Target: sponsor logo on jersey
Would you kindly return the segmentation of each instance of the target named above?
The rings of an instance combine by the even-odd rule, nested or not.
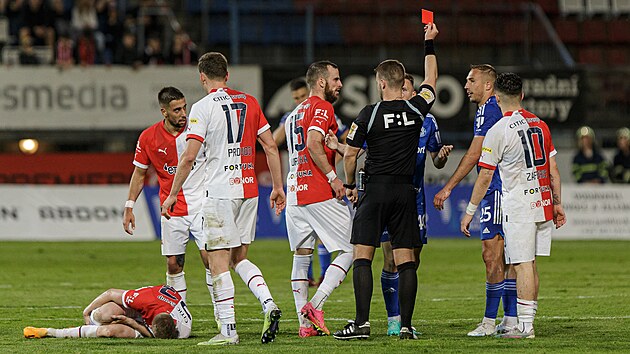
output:
[[[306,156],[297,156],[299,157],[292,158],[290,162],[291,162],[291,166],[294,166],[302,164],[308,163],[308,160]]]
[[[254,167],[253,163],[242,163],[238,164],[226,165],[224,167],[224,171],[228,171],[228,170],[232,171],[239,170],[249,170],[254,169]]]
[[[355,139],[354,138],[354,136],[358,127],[355,123],[352,123],[352,124],[347,135],[347,138],[351,140]]]
[[[226,95],[222,96],[215,96],[213,99],[214,102],[225,101],[230,100],[230,97]]]
[[[306,170],[304,171],[297,171],[297,177],[299,178],[311,176],[313,175],[311,170]]]
[[[424,154],[426,149],[426,146],[421,146],[423,147],[418,147],[417,153],[420,154]]]
[[[527,125],[527,122],[523,119],[516,121],[510,124],[509,127],[511,129],[513,129],[519,126],[526,125]]]
[[[243,156],[251,156],[252,154],[252,147],[250,146],[246,146],[244,147],[240,147],[228,148],[227,153],[228,157]]]
[[[407,118],[406,112],[403,112],[399,113],[383,114],[384,119],[385,129],[391,128],[390,127],[390,125],[400,126],[405,125],[403,126],[415,125],[415,121],[411,120],[410,122]]]
[[[167,155],[167,147],[166,147],[163,149],[158,148],[158,153],[162,152],[163,153],[166,155]]]
[[[485,227],[482,232],[483,234],[487,234],[490,233],[489,229],[486,227]]]
[[[162,301],[165,302],[174,307],[176,306],[176,303],[174,302],[162,295],[158,295],[158,297],[157,298]]]
[[[177,167],[178,166],[168,166],[166,162],[163,167],[163,170],[167,172],[170,175],[174,175],[176,173]]]
[[[418,95],[424,99],[427,103],[431,103],[435,98],[434,94],[429,89],[425,88],[423,88]]]
[[[488,147],[482,147],[482,152],[492,153],[492,149]]]
[[[539,179],[543,179],[547,178],[547,171],[545,170],[538,170],[536,171],[530,172],[526,172],[527,180],[528,181],[533,181]]]
[[[534,202],[530,203],[531,210],[532,209],[537,209],[535,208],[545,207],[551,205],[551,200],[549,199],[543,199],[545,200],[541,200]]]
[[[538,187],[523,190],[524,191],[524,195],[541,193],[550,191],[550,187],[546,185]]]
[[[298,185],[292,185],[289,187],[289,191],[291,192],[308,191],[308,184],[300,184]]]
[[[315,118],[319,117],[323,117],[327,119],[328,118],[328,114],[327,110],[323,109],[316,109],[314,115]]]
[[[254,183],[254,178],[250,176],[248,177],[238,177],[230,178],[229,180],[229,184],[232,185],[249,184]]]
[[[230,95],[230,96],[233,100],[240,99],[244,99],[242,100],[246,99],[246,95],[244,94],[237,94],[233,95]]]

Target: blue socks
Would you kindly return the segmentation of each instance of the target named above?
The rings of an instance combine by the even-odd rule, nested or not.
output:
[[[486,306],[485,313],[484,317],[492,319],[495,319],[497,316],[499,305],[504,292],[504,282],[502,282],[493,284],[486,282]]]
[[[516,279],[504,279],[503,301],[504,315],[512,317],[517,317],[517,298]]]
[[[382,270],[381,277],[381,286],[388,317],[394,317],[400,315],[400,311],[398,297],[398,290],[399,276],[397,272],[393,273]]]
[[[327,269],[331,263],[331,255],[322,243],[318,245],[318,250],[319,260],[321,268],[321,272],[320,277],[322,277],[323,278]],[[312,274],[312,269],[311,271],[311,276]]]

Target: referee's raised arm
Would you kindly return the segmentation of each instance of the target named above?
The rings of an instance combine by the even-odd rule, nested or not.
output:
[[[429,85],[435,91],[438,74],[437,59],[435,53],[434,44],[434,40],[439,32],[436,25],[434,23],[430,23],[424,26],[425,36],[425,65],[424,69],[425,73],[425,78],[421,85]]]

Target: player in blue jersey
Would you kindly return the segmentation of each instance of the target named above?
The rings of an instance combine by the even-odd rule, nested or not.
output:
[[[427,150],[430,154],[434,166],[439,169],[443,168],[453,147],[452,145],[443,145],[441,139],[437,123],[433,115],[427,114],[423,124],[418,144],[415,172],[413,178],[413,183],[418,192],[416,197],[421,246],[414,249],[417,270],[420,262],[420,253],[423,245],[427,243],[426,228],[426,214],[424,188],[424,174]],[[381,277],[381,285],[388,318],[387,336],[396,336],[400,335],[401,322],[398,295],[398,274],[393,257],[393,251],[387,229],[381,237],[381,245],[384,257],[384,262]],[[404,84],[402,88],[402,99],[407,100],[416,95],[413,75],[405,74]],[[338,150],[345,150],[332,135],[328,134],[326,138],[327,147]]]
[[[489,188],[480,205],[480,231],[482,243],[482,257],[486,266],[486,305],[484,317],[478,327],[467,334],[475,337],[492,335],[496,332],[503,332],[517,325],[516,286],[515,274],[512,266],[505,266],[504,251],[504,233],[502,228],[501,203],[501,181],[497,170],[494,174]],[[453,189],[478,163],[482,150],[482,143],[487,131],[503,116],[494,95],[494,83],[497,75],[495,69],[490,65],[486,64],[472,65],[466,79],[465,89],[470,101],[478,105],[478,109],[475,116],[474,137],[468,150],[460,162],[456,170],[443,188],[435,195],[434,203],[435,209],[442,210],[445,202]],[[502,321],[497,327],[495,323],[501,298],[503,298],[504,317]]]
[[[316,287],[323,281],[324,275],[328,267],[331,263],[331,255],[321,242],[318,241],[318,253],[321,271],[319,281],[315,282],[312,269],[312,262],[308,272],[309,287]],[[305,80],[301,78],[298,78],[291,81],[290,84],[291,95],[296,105],[297,105],[304,101],[309,96],[309,89]],[[278,126],[273,133],[273,137],[277,145],[280,146],[286,142],[285,122],[291,111],[289,111],[282,116]],[[348,127],[335,115],[338,127],[336,135],[339,140],[344,141],[346,136],[348,133]]]

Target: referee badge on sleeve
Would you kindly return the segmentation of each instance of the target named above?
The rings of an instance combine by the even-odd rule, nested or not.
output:
[[[430,103],[434,101],[435,97],[432,91],[426,88],[424,88],[420,91],[419,96],[420,96],[428,103]]]
[[[354,138],[354,136],[358,127],[355,123],[352,123],[352,124],[347,135],[347,138],[353,140]]]

